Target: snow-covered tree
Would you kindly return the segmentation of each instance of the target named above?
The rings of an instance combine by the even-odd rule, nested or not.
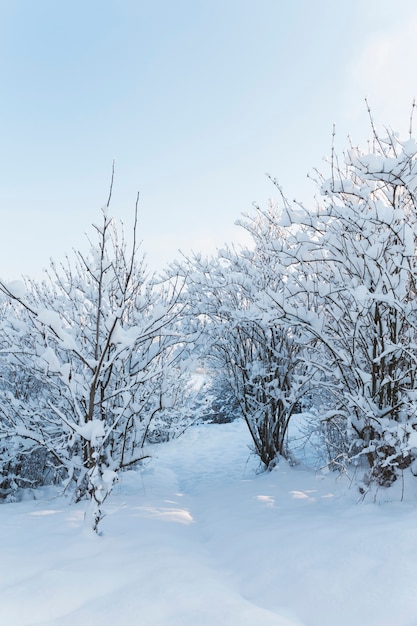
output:
[[[296,204],[290,205],[284,200],[280,224],[289,232],[284,245],[281,239],[271,240],[270,245],[280,260],[281,272],[287,274],[284,290],[276,296],[270,293],[276,304],[277,322],[285,319],[309,332],[321,349],[328,374],[327,381],[332,380],[333,407],[327,416],[345,419],[353,456],[366,455],[370,469],[370,478],[388,486],[400,471],[411,464],[417,451],[416,422],[416,378],[417,314],[416,303],[417,165],[417,144],[412,138],[402,141],[392,133],[381,139],[375,131],[371,145],[364,150],[351,146],[344,156],[344,167],[332,154],[330,178],[319,179],[323,199],[313,213]]]
[[[300,332],[283,318],[281,323],[276,324],[276,306],[267,293],[283,289],[283,274],[276,271],[276,256],[270,246],[271,230],[275,229],[276,222],[271,214],[258,211],[254,218],[248,218],[241,223],[252,235],[254,245],[252,249],[246,248],[238,252],[230,248],[223,249],[215,258],[203,259],[197,255],[180,269],[174,265],[174,273],[183,273],[187,278],[187,289],[186,296],[190,304],[191,315],[199,318],[203,331],[204,346],[202,352],[215,371],[220,371],[224,381],[232,392],[251,434],[255,451],[267,468],[272,468],[280,456],[289,457],[290,453],[287,443],[288,428],[291,417],[298,408],[303,397],[311,387],[314,370],[304,356],[304,346]]]
[[[69,487],[75,487],[76,498],[91,498],[91,523],[95,531],[103,515],[102,505],[122,469],[133,466],[146,456],[144,446],[151,422],[162,411],[172,410],[181,397],[177,390],[187,388],[180,370],[174,366],[181,353],[183,340],[176,326],[179,311],[178,296],[181,286],[177,280],[157,285],[148,280],[143,258],[139,253],[136,240],[137,206],[130,252],[123,233],[103,209],[102,224],[94,227],[97,239],[87,254],[77,251],[75,261],[56,266],[53,262],[45,280],[41,284],[30,280],[24,285],[0,283],[0,288],[9,300],[9,313],[3,317],[1,328],[2,358],[2,383],[0,393],[0,440],[9,457],[19,451],[25,455],[41,449],[47,455],[49,466]]]

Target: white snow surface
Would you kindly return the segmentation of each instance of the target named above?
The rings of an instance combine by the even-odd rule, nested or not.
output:
[[[377,502],[358,501],[358,492],[340,478],[282,464],[271,473],[257,473],[258,463],[248,450],[249,436],[244,423],[239,421],[232,424],[193,426],[178,440],[153,446],[153,459],[143,471],[124,473],[107,502],[107,515],[102,523],[103,536],[94,535],[83,523],[85,504],[70,505],[62,496],[53,498],[47,490],[34,491],[35,499],[0,505],[0,625],[11,626],[37,625],[88,626],[354,626],[417,626],[417,505],[410,485],[411,498],[401,502],[391,496],[391,491],[379,490]]]

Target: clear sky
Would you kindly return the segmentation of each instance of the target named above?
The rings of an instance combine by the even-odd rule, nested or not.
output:
[[[370,135],[364,99],[368,95],[377,122],[406,134],[413,96],[417,96],[417,4],[411,0],[190,0],[0,0],[0,207],[1,221],[0,276],[9,281],[23,274],[39,278],[50,257],[58,261],[74,247],[84,249],[91,222],[100,221],[100,209],[107,199],[113,158],[116,163],[116,178],[111,213],[130,225],[137,191],[141,192],[140,234],[150,267],[158,269],[177,256],[177,249],[211,251],[225,242],[239,241],[241,231],[233,224],[255,201],[264,206],[275,190],[264,174],[268,172],[280,180],[288,196],[312,202],[316,191],[305,175],[315,167],[323,168],[322,157],[330,152],[332,125],[336,123],[338,144],[341,150],[349,133],[358,144]]]

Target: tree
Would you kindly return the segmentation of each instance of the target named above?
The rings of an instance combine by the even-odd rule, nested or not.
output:
[[[256,453],[267,468],[272,468],[280,456],[288,458],[291,454],[287,444],[288,429],[291,417],[299,407],[302,397],[312,388],[315,371],[305,359],[305,349],[300,332],[285,320],[276,324],[276,306],[268,295],[269,291],[283,290],[284,274],[276,271],[276,256],[270,245],[272,234],[276,223],[273,214],[258,210],[256,216],[241,223],[252,235],[254,245],[253,249],[245,248],[238,253],[230,247],[220,251],[217,257],[204,259],[197,255],[191,260],[186,260],[182,267],[173,266],[174,274],[182,273],[187,279],[186,295],[192,317],[200,320],[204,342],[202,353],[215,371],[220,371],[223,378],[231,390],[250,431]]]
[[[403,141],[391,132],[384,138],[379,137],[372,122],[374,135],[370,151],[351,146],[344,156],[344,167],[332,153],[330,178],[319,177],[323,200],[314,212],[284,200],[281,223],[288,232],[285,243],[276,239],[269,243],[281,261],[281,272],[287,271],[288,278],[280,295],[269,294],[275,300],[277,323],[285,319],[308,332],[324,354],[334,403],[325,419],[344,418],[348,430],[352,456],[358,458],[366,456],[370,470],[369,479],[384,485],[390,485],[401,470],[412,463],[416,452],[416,318],[417,146],[413,138]]]
[[[34,451],[43,450],[54,473],[60,479],[64,478],[69,489],[73,485],[76,499],[89,497],[91,502],[91,525],[95,531],[104,513],[102,506],[121,470],[135,465],[145,457],[144,446],[151,422],[159,412],[171,406],[178,386],[184,387],[183,374],[174,367],[181,354],[183,339],[175,326],[179,315],[178,295],[182,287],[178,281],[157,285],[147,278],[143,257],[139,256],[136,240],[137,209],[136,205],[131,252],[122,233],[104,208],[101,225],[94,227],[97,239],[86,256],[78,250],[74,261],[58,266],[52,262],[46,280],[41,283],[28,280],[25,287],[0,283],[0,289],[8,298],[11,311],[4,319],[1,327],[3,386],[0,402],[0,435],[8,450]],[[15,383],[19,376],[31,381],[37,392],[21,394],[22,386]]]

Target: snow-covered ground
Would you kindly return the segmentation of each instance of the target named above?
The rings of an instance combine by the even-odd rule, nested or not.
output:
[[[37,492],[35,500],[0,505],[0,624],[6,626],[40,625],[97,626],[376,626],[417,626],[417,506],[412,492],[406,501],[381,502],[391,493],[379,491],[379,503],[358,501],[358,492],[334,476],[324,476],[298,468],[280,467],[268,474],[256,474],[257,462],[248,452],[249,437],[243,422],[223,425],[207,425],[190,428],[180,440],[154,446],[154,458],[143,472],[125,473],[109,500],[100,538],[83,527],[84,504],[70,506],[61,498],[51,499],[46,492]]]

